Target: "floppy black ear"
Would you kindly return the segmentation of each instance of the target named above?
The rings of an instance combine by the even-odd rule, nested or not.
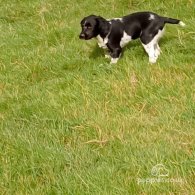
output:
[[[99,25],[104,26],[105,23],[107,22],[106,19],[102,18],[104,17],[99,16],[95,16],[95,18]]]
[[[96,16],[96,18],[94,19],[96,19],[99,32],[102,37],[106,37],[106,36],[109,32],[110,28],[110,24],[107,20],[100,16]]]
[[[85,17],[81,20],[80,24],[82,25],[86,19],[86,17]]]

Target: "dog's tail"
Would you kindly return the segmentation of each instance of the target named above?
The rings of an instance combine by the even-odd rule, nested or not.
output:
[[[164,23],[177,24],[178,24],[183,27],[186,25],[185,23],[180,20],[166,17],[163,17]]]

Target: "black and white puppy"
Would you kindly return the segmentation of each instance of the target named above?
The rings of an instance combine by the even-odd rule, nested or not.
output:
[[[110,56],[106,55],[105,57],[111,57],[111,63],[117,63],[122,51],[122,48],[130,41],[135,39],[140,38],[142,44],[149,57],[149,63],[155,63],[160,54],[160,48],[158,44],[159,40],[162,36],[165,24],[167,23],[174,24],[178,24],[182,26],[186,26],[183,22],[177,19],[174,19],[161,16],[151,12],[138,12],[122,17],[123,18],[105,19],[100,16],[91,15],[84,18],[81,22],[82,31],[79,36],[81,40],[82,39],[88,40],[95,37],[97,38],[99,47],[110,50],[109,51]]]

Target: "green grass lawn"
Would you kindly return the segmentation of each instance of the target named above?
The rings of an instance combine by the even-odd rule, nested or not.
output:
[[[195,194],[195,68],[195,3],[191,0],[172,1],[120,0],[116,1],[46,0],[0,0],[0,194],[129,194]],[[186,23],[186,28],[175,25],[167,25],[165,35],[160,44],[163,52],[156,64],[148,64],[148,58],[139,41],[132,42],[125,49],[122,57],[116,65],[110,66],[109,61],[104,58],[103,51],[98,48],[95,40],[87,41],[82,41],[77,38],[80,32],[80,22],[83,17],[90,14],[102,15],[106,18],[119,17],[130,13],[144,10],[148,10],[167,16],[180,19]],[[163,164],[162,172],[169,172],[165,176],[152,174],[157,164]]]

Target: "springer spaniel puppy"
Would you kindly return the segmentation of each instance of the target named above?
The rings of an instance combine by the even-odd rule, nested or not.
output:
[[[105,57],[111,57],[111,63],[117,63],[122,51],[122,48],[130,41],[135,39],[140,38],[142,44],[149,57],[149,63],[155,63],[160,54],[161,51],[158,43],[163,34],[165,24],[167,23],[174,24],[178,24],[182,26],[186,26],[183,22],[177,19],[174,19],[161,16],[151,12],[138,12],[122,17],[123,18],[105,19],[100,16],[92,15],[85,17],[81,22],[82,31],[79,36],[81,40],[82,39],[88,40],[96,37],[98,42],[99,47],[104,49],[108,49],[110,55],[105,55]]]

